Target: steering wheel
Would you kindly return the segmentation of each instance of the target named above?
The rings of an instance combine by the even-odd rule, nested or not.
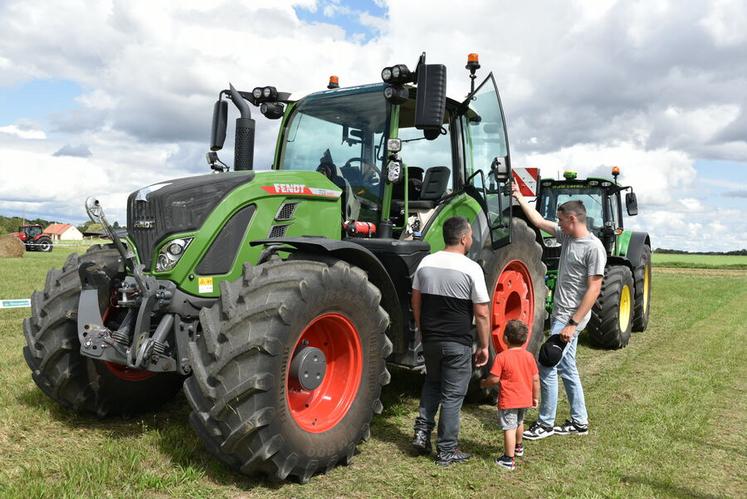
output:
[[[363,180],[368,183],[374,186],[378,185],[380,183],[382,174],[380,168],[361,157],[352,157],[345,162],[343,168],[347,168],[351,167],[351,163],[356,162],[360,163],[361,167]]]

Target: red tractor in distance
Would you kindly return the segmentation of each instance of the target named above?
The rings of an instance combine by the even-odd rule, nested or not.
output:
[[[24,244],[27,251],[34,251],[51,252],[53,248],[52,238],[49,235],[44,233],[41,225],[22,225],[15,234]]]

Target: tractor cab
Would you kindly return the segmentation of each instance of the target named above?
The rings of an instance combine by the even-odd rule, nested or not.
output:
[[[37,237],[43,233],[43,229],[41,225],[24,225],[19,227],[18,231],[20,235],[21,240],[26,241],[32,240]]]
[[[637,214],[637,202],[635,194],[630,186],[622,186],[618,184],[619,167],[613,167],[612,171],[613,179],[605,178],[595,178],[579,179],[575,171],[565,171],[563,180],[542,179],[540,183],[540,190],[537,200],[537,209],[544,219],[557,220],[557,208],[567,201],[576,200],[583,202],[587,212],[587,228],[602,241],[609,255],[615,253],[618,238],[623,232],[624,225],[621,193],[626,191],[625,204],[628,215],[632,216]],[[543,234],[546,248],[551,252],[554,247],[559,247],[553,235]]]
[[[416,72],[410,72],[403,63],[382,70],[383,83],[344,88],[332,88],[306,96],[291,105],[282,124],[273,169],[291,171],[315,171],[323,174],[341,190],[342,220],[344,226],[351,228],[342,237],[374,237],[404,241],[426,240],[434,250],[443,247],[440,231],[427,232],[434,219],[453,200],[467,196],[478,202],[484,223],[480,232],[495,249],[508,243],[510,228],[510,197],[506,187],[511,166],[502,108],[492,73],[470,94],[466,100],[446,98],[446,68],[440,65],[425,65],[423,55]],[[355,222],[363,222],[371,231],[357,232]],[[476,213],[463,213],[471,219]]]

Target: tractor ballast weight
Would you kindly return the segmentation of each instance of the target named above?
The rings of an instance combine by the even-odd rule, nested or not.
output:
[[[238,471],[303,481],[353,457],[357,444],[369,436],[372,415],[381,411],[380,391],[390,378],[386,363],[423,372],[422,341],[409,308],[413,272],[423,257],[444,247],[442,224],[452,216],[464,216],[472,226],[474,242],[468,256],[483,266],[491,299],[491,353],[504,349],[503,328],[510,319],[523,320],[532,330],[524,348],[536,353],[542,340],[546,293],[541,249],[528,225],[510,213],[510,157],[504,114],[492,73],[464,101],[446,98],[446,67],[425,64],[425,53],[412,71],[401,63],[382,70],[382,82],[342,89],[331,81],[328,89],[298,99],[269,85],[244,92],[231,87],[220,92],[213,115],[208,162],[215,173],[161,182],[133,192],[127,200],[127,232],[113,230],[99,202],[92,198],[85,204],[90,217],[105,226],[114,244],[69,257],[62,269],[49,272],[44,290],[33,294],[31,317],[24,321],[25,357],[37,385],[50,397],[71,410],[105,416],[155,409],[183,387],[192,411],[189,421],[211,454]],[[269,119],[282,119],[271,171],[253,171],[254,125],[248,106],[253,105]],[[233,172],[217,156],[225,141],[229,99],[239,110]],[[476,380],[487,373],[476,369]]]

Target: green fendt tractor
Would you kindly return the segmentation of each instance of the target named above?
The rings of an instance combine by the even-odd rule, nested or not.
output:
[[[387,363],[418,371],[423,369],[422,348],[409,305],[412,274],[424,255],[443,249],[442,222],[456,214],[468,218],[474,230],[474,244],[468,255],[484,267],[491,296],[492,351],[504,348],[503,327],[509,319],[521,319],[532,327],[526,348],[535,353],[542,340],[546,293],[541,247],[524,221],[511,216],[510,159],[504,116],[492,73],[475,89],[476,56],[468,62],[473,92],[465,99],[446,98],[446,67],[425,62],[424,53],[413,71],[402,65],[383,68],[381,83],[338,89],[331,79],[328,89],[298,99],[267,85],[245,93],[232,88],[221,91],[214,108],[211,150],[207,156],[214,173],[158,183],[133,192],[127,200],[127,231],[114,231],[96,198],[86,200],[88,216],[108,229],[114,243],[70,256],[62,269],[50,271],[43,291],[32,294],[32,315],[24,322],[25,358],[39,387],[60,405],[75,411],[107,416],[153,409],[173,397],[182,386],[192,410],[190,421],[205,446],[218,458],[240,472],[306,481],[314,474],[351,459],[359,442],[368,437],[372,415],[381,411],[380,391],[390,380]],[[271,171],[253,171],[254,127],[250,105],[270,119],[282,119]],[[225,140],[229,99],[238,109],[233,171],[228,171],[217,155]]]
[[[544,218],[555,219],[558,206],[570,200],[581,200],[587,209],[587,226],[602,242],[607,250],[608,258],[600,294],[592,309],[591,319],[586,329],[593,344],[600,347],[613,349],[625,347],[629,342],[631,331],[643,332],[648,325],[651,302],[651,244],[649,233],[632,231],[624,228],[621,192],[628,191],[624,199],[627,215],[634,216],[638,212],[636,195],[631,187],[618,185],[619,168],[613,167],[612,172],[613,178],[595,178],[579,179],[574,171],[565,171],[563,180],[541,179],[536,208]],[[552,235],[543,234],[544,245],[543,260],[547,266],[547,283],[550,289],[547,302],[548,312],[552,307],[552,299],[557,277],[560,248]]]

